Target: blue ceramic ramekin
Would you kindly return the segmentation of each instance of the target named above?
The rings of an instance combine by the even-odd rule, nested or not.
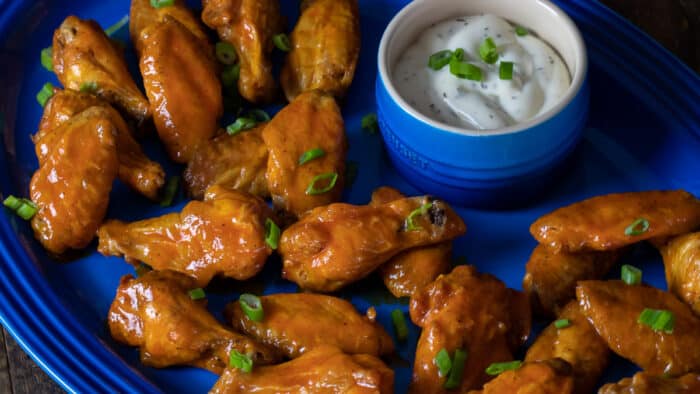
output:
[[[411,183],[424,192],[464,206],[498,208],[521,204],[547,188],[579,141],[587,118],[589,98],[586,49],[578,29],[568,16],[551,2],[544,0],[415,0],[398,13],[385,30],[379,47],[378,60],[379,73],[376,84],[377,112],[383,137],[390,157],[397,170]],[[570,71],[571,84],[561,101],[548,111],[532,119],[507,128],[484,131],[469,130],[444,124],[427,117],[411,107],[395,88],[391,73],[396,61],[411,42],[431,24],[450,18],[484,13],[492,13],[532,30],[559,52]]]

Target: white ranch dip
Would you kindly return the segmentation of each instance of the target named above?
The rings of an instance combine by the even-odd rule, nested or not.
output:
[[[494,15],[480,15],[447,20],[433,25],[420,35],[415,43],[410,46],[395,65],[393,79],[400,95],[416,109],[428,117],[450,125],[476,130],[490,130],[513,125],[535,117],[556,105],[570,85],[569,71],[559,55],[548,45],[530,32],[518,30],[522,35],[516,34],[516,28],[507,21]],[[452,74],[448,65],[439,70],[433,70],[428,65],[430,56],[442,50],[453,50],[459,48],[464,50],[464,61],[479,67],[482,73],[482,81],[462,79]],[[479,48],[489,36],[494,41],[499,59],[493,64],[488,64],[480,58]],[[513,63],[512,80],[501,79],[499,73],[501,61]]]

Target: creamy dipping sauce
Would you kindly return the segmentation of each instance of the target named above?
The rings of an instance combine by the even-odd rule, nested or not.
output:
[[[488,14],[450,19],[433,25],[420,35],[415,43],[408,47],[394,67],[393,79],[399,93],[414,108],[428,117],[450,125],[476,130],[490,130],[509,126],[528,120],[548,110],[558,103],[571,83],[568,69],[558,54],[547,44],[530,32],[518,30],[521,35],[516,34],[516,27],[500,17]],[[482,81],[463,79],[451,73],[449,64],[436,71],[428,66],[430,56],[442,50],[456,50],[458,47],[464,50],[463,60],[481,69]],[[487,38],[491,38],[496,47],[499,59],[490,65],[481,59],[479,49]],[[499,72],[501,62],[513,62],[512,79],[502,79]]]

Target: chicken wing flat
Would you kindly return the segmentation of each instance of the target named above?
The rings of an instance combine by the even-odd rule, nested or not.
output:
[[[560,359],[553,359],[541,361],[525,362],[521,367],[515,370],[505,371],[489,382],[485,384],[482,390],[469,391],[469,394],[530,394],[534,393],[543,394],[567,394],[574,393],[574,381],[571,375],[571,367],[567,362]]]
[[[122,51],[110,39],[96,22],[83,20],[69,15],[54,33],[53,42],[53,68],[59,80],[65,88],[78,91],[87,89],[92,92],[123,109],[140,123],[151,115],[148,102],[136,85],[128,71]]]
[[[208,187],[218,185],[228,189],[244,191],[263,198],[268,197],[269,193],[267,186],[266,173],[268,158],[268,150],[262,138],[262,134],[265,124],[261,124],[245,132],[232,135],[224,133],[209,141],[202,143],[194,153],[184,173],[184,179],[189,193],[193,198],[201,199]]]
[[[700,315],[700,232],[696,232],[678,237],[673,239],[661,248],[665,268],[666,280],[669,290],[690,306],[697,315]]]
[[[204,43],[208,43],[209,39],[207,33],[199,21],[198,17],[187,7],[184,0],[174,0],[172,5],[157,8],[152,6],[150,0],[131,0],[129,20],[129,27],[131,40],[138,55],[140,56],[143,50],[147,36],[148,28],[164,21],[166,17],[174,19],[179,22]]]
[[[266,177],[275,207],[298,217],[313,208],[339,201],[343,190],[347,145],[343,120],[340,110],[333,97],[313,91],[299,96],[277,114],[263,130],[263,139],[269,150],[269,156]],[[325,155],[300,165],[300,156],[313,149],[322,149]]]
[[[380,267],[379,272],[387,289],[396,297],[409,297],[416,291],[432,282],[441,274],[447,273],[450,269],[452,248],[450,241],[445,243],[412,249],[399,254],[392,258],[385,264]],[[395,189],[388,187],[380,187],[373,192],[370,205],[381,205],[406,197]]]
[[[134,139],[128,126],[119,113],[115,110],[105,101],[91,94],[68,90],[57,90],[46,104],[37,134],[33,138],[36,154],[40,163],[44,160],[54,137],[53,131],[81,112],[89,108],[96,107],[102,108],[116,128],[116,145],[119,164],[118,178],[136,191],[153,200],[158,199],[158,192],[164,183],[165,174],[161,165],[147,158],[138,143]]]
[[[235,350],[252,358],[256,364],[269,364],[279,361],[281,357],[275,350],[224,327],[205,308],[206,301],[193,301],[188,292],[198,287],[196,281],[188,276],[172,271],[151,271],[138,278],[127,275],[122,278],[108,315],[108,322],[111,335],[116,341],[140,348],[141,363],[153,367],[160,368],[177,365],[189,365],[207,369],[219,375],[228,364],[230,351]]]
[[[439,276],[434,282],[417,292],[411,297],[410,312],[412,321],[423,328],[418,342],[412,380],[409,390],[410,394],[447,393],[443,386],[447,377],[441,376],[434,361],[437,354],[444,348],[452,356],[458,348],[469,351],[458,392],[481,388],[490,378],[484,371],[491,363],[512,360],[514,351],[525,342],[529,334],[531,318],[527,298],[521,293],[508,288],[498,279],[488,274],[479,274],[473,266],[457,266],[449,274]]]
[[[314,209],[284,231],[280,239],[279,252],[283,259],[283,277],[296,283],[302,288],[320,292],[331,292],[365,277],[394,256],[407,249],[440,243],[453,239],[464,233],[466,228],[463,221],[445,202],[424,197],[403,198],[380,206],[358,206],[342,203],[338,203]]]
[[[205,286],[216,274],[240,280],[249,279],[259,272],[272,251],[265,241],[265,223],[272,213],[263,200],[244,193],[226,190],[214,185],[206,194],[203,201],[190,201],[180,213],[172,213],[160,217],[129,223],[113,220],[101,226],[98,233],[99,240],[98,251],[104,255],[124,256],[130,263],[143,262],[157,270],[169,269],[194,277],[199,288]]]
[[[239,302],[232,303],[227,306],[225,315],[235,329],[261,342],[277,349],[290,358],[295,358],[321,345],[333,345],[348,354],[369,354],[377,356],[388,354],[394,351],[392,339],[380,325],[366,316],[360,315],[348,301],[331,296],[307,293],[298,293],[294,294],[277,294],[260,297],[264,312],[264,319],[259,323],[248,318],[242,310]]]
[[[117,126],[111,121],[110,114],[103,108],[93,107],[66,121],[63,125],[52,131],[50,144],[45,145],[46,152],[30,182],[30,198],[38,206],[38,211],[31,221],[35,236],[49,252],[60,254],[70,249],[81,249],[87,246],[93,238],[106,213],[110,192],[119,167],[116,148]]]
[[[596,383],[604,371],[609,361],[610,351],[605,343],[599,336],[582,311],[576,300],[572,300],[562,310],[557,319],[567,319],[570,325],[563,328],[557,328],[553,323],[546,327],[528,350],[525,357],[525,361],[544,361],[559,358],[569,363],[572,367],[574,380],[574,394],[587,394],[594,391]]]
[[[353,79],[360,51],[360,28],[358,4],[356,0],[303,0],[301,4],[301,15],[290,37],[291,47],[281,74],[281,82],[286,96],[290,102],[298,95],[308,90],[319,89],[338,98],[344,96]]]
[[[218,131],[218,120],[223,113],[223,102],[217,64],[211,46],[196,36],[184,25],[174,18],[165,15],[162,22],[152,25],[141,33],[142,47],[140,59],[140,68],[146,90],[153,113],[154,122],[160,138],[163,142],[170,157],[174,162],[187,163],[199,144],[209,140]]]
[[[297,393],[314,394],[393,394],[394,372],[379,359],[370,355],[347,355],[337,348],[330,346],[320,346],[291,361],[279,365],[254,368],[250,374],[234,368],[227,368],[210,392],[212,394],[242,394],[247,393],[270,394],[293,394]]]
[[[684,375],[678,378],[673,378],[651,375],[645,372],[638,372],[631,378],[625,378],[617,383],[613,383],[607,384],[600,388],[597,394],[695,394],[700,392],[700,375],[692,373]]]
[[[529,297],[534,310],[543,316],[552,317],[557,315],[559,309],[575,298],[576,283],[581,280],[589,280],[602,279],[615,265],[620,255],[619,251],[587,252],[576,253],[556,252],[544,245],[539,244],[534,250],[526,266],[526,274],[523,280],[523,289]]]
[[[614,250],[647,239],[672,236],[686,233],[700,227],[700,201],[687,191],[677,191],[653,191],[612,194],[595,197],[558,209],[540,218],[531,225],[530,232],[540,243],[548,246],[556,251],[574,252],[590,250]]]
[[[638,365],[650,374],[657,375],[663,374],[673,377],[700,370],[700,339],[697,334],[700,330],[700,319],[694,316],[690,308],[670,293],[654,288],[638,285],[628,285],[621,281],[581,281],[577,287],[577,298],[582,308],[583,312],[612,351]],[[650,327],[638,322],[640,315],[645,308],[671,311],[675,322],[672,332],[655,331]]]
[[[202,19],[206,25],[217,31],[220,38],[233,45],[236,50],[240,63],[240,74],[238,85],[241,96],[253,103],[259,104],[272,102],[276,97],[278,92],[272,72],[272,63],[270,58],[273,47],[273,36],[282,32],[284,25],[278,0],[202,0],[204,8],[202,15]]]

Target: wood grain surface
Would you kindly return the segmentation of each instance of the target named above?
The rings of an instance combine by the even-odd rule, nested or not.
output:
[[[603,0],[602,2],[630,20],[657,40],[697,72],[700,72],[700,0]],[[0,394],[61,393],[62,389],[45,374],[19,347],[12,337],[3,329],[0,338]]]

